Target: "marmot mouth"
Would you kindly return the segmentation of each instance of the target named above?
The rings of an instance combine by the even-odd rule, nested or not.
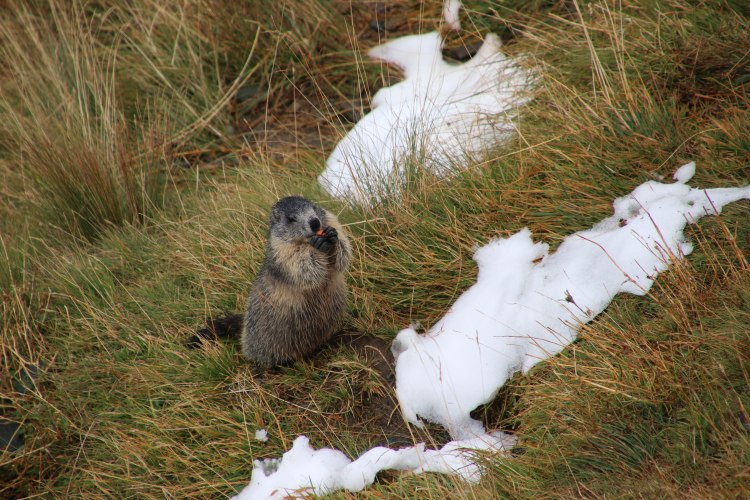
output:
[[[300,239],[303,241],[309,240],[310,238],[314,236],[323,237],[325,236],[325,231],[326,227],[321,227],[321,228],[314,232],[310,230],[304,233],[306,234]]]

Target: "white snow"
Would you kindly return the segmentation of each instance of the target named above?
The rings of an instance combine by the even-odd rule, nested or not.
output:
[[[356,492],[373,483],[378,472],[386,469],[411,471],[415,473],[432,472],[455,474],[468,481],[478,481],[481,476],[481,470],[474,455],[479,451],[500,453],[508,450],[515,442],[512,436],[502,433],[494,433],[464,441],[450,442],[439,450],[425,450],[423,443],[398,450],[381,447],[374,448],[364,453],[357,460],[352,461],[339,451],[328,448],[316,450],[311,447],[307,436],[300,436],[295,439],[292,449],[285,453],[281,460],[273,459],[255,462],[250,484],[234,498],[238,500],[248,500],[272,498],[277,499],[300,496],[322,495],[341,489]]]
[[[677,170],[673,176],[673,179],[679,183],[685,184],[695,175],[696,167],[695,162],[691,162],[684,165]]]
[[[549,253],[547,244],[532,241],[530,230],[524,229],[509,238],[497,238],[474,252],[479,269],[477,282],[458,299],[447,314],[424,336],[410,328],[400,331],[392,346],[396,359],[396,388],[403,413],[410,422],[421,426],[421,418],[445,425],[455,440],[438,450],[426,450],[422,444],[397,450],[379,447],[368,451],[352,462],[342,452],[331,449],[314,450],[305,436],[300,436],[281,460],[256,461],[250,483],[237,498],[283,498],[290,495],[323,494],[339,489],[358,491],[371,484],[379,471],[387,469],[455,474],[470,482],[478,480],[483,470],[474,458],[477,451],[503,453],[515,444],[514,437],[500,432],[485,433],[481,423],[470,418],[469,411],[490,401],[513,373],[526,370],[555,354],[575,339],[579,328],[604,310],[617,293],[624,292],[640,295],[647,293],[659,272],[665,270],[672,261],[692,252],[692,247],[683,234],[684,227],[706,215],[719,214],[726,204],[750,197],[750,187],[738,188],[693,189],[686,184],[695,172],[694,162],[677,169],[673,185],[650,181],[638,186],[632,193],[613,201],[614,214],[586,230],[568,236],[554,253]]]
[[[501,42],[495,34],[488,34],[476,55],[465,64],[449,64],[441,57],[442,40],[438,32],[398,38],[370,50],[369,56],[397,66],[404,71],[405,80],[380,90],[372,98],[372,111],[363,117],[337,145],[327,161],[325,170],[319,177],[320,184],[331,195],[362,204],[398,191],[403,183],[410,164],[419,163],[439,175],[446,175],[465,165],[469,159],[480,156],[492,144],[501,143],[513,136],[518,108],[529,100],[529,89],[534,81],[533,73],[500,52]],[[446,13],[452,13],[459,1],[446,3]]]
[[[578,329],[605,309],[616,294],[622,292],[643,295],[649,290],[658,273],[666,269],[672,260],[691,253],[692,247],[683,234],[684,227],[705,215],[716,214],[728,203],[750,197],[750,188],[693,189],[686,184],[696,169],[690,162],[675,173],[678,183],[666,184],[650,181],[639,186],[630,194],[613,201],[614,214],[588,230],[569,235],[555,252],[549,255],[547,243],[533,243],[529,229],[525,229],[508,238],[498,238],[476,251],[474,258],[479,267],[477,282],[459,298],[444,317],[425,335],[419,335],[411,328],[400,331],[392,346],[396,361],[397,392],[404,416],[418,426],[421,418],[444,425],[455,440],[483,434],[483,426],[468,415],[471,410],[490,401],[513,373],[528,370],[537,363],[557,353],[576,338]]]
[[[443,10],[443,18],[445,21],[447,26],[453,30],[458,32],[461,28],[460,20],[459,16],[459,12],[462,5],[460,0],[445,0]]]
[[[258,441],[263,442],[267,442],[268,440],[267,431],[264,429],[257,429],[255,433],[255,439]]]
[[[339,472],[351,462],[343,453],[332,449],[313,450],[309,444],[309,440],[304,436],[300,436],[294,441],[292,449],[285,453],[280,461],[273,459],[261,461],[255,460],[250,484],[235,498],[246,499],[284,498],[293,495],[298,496],[307,493],[323,494],[337,490]]]

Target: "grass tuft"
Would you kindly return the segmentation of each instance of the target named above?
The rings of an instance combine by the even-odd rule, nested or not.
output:
[[[62,10],[53,1],[50,5],[48,20],[23,5],[5,13],[0,34],[3,49],[0,55],[8,69],[0,94],[0,112],[5,117],[0,132],[1,146],[12,163],[11,171],[15,170],[30,182],[31,202],[41,209],[43,221],[89,239],[107,226],[141,222],[163,204],[168,175],[164,166],[163,139],[157,135],[159,122],[135,128],[128,127],[118,105],[113,85],[112,61],[101,57],[97,52],[87,27],[77,18],[78,12]]]

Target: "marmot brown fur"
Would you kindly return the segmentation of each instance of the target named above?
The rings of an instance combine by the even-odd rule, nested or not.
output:
[[[241,329],[241,345],[243,354],[261,369],[304,358],[330,339],[340,326],[346,307],[346,287],[344,273],[351,256],[350,244],[335,215],[299,196],[291,196],[279,200],[271,210],[265,257],[250,291],[244,316],[234,315],[216,319],[190,339],[189,345],[200,345],[200,338],[233,335]]]

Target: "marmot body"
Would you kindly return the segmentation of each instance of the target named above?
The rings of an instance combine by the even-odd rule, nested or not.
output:
[[[346,287],[344,273],[351,255],[350,244],[335,216],[300,196],[285,197],[275,204],[270,213],[268,239],[264,260],[250,291],[242,326],[241,341],[242,351],[246,357],[261,367],[269,367],[305,357],[331,338],[340,326],[346,307]]]

